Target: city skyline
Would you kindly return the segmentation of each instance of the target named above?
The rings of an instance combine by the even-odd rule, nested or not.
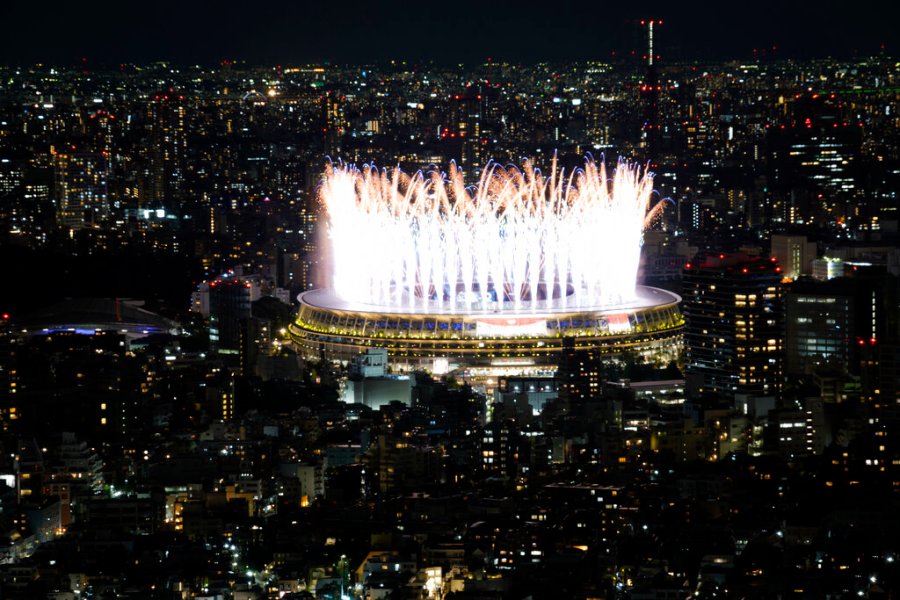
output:
[[[767,600],[773,597],[888,600],[900,589],[900,63],[874,39],[891,28],[896,10],[765,4],[750,7],[537,5],[245,5],[215,4],[3,5],[0,18],[21,25],[0,44],[0,497],[0,596],[6,600],[556,600]],[[414,54],[435,62],[385,61]]]

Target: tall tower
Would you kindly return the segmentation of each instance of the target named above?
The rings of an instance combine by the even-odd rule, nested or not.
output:
[[[483,96],[480,91],[474,90],[465,95],[461,106],[459,126],[462,139],[462,146],[461,161],[465,168],[477,178],[482,165],[483,158],[482,153]]]
[[[334,91],[330,91],[325,94],[323,107],[324,109],[324,122],[323,126],[324,140],[324,148],[325,154],[335,159],[339,158],[341,151],[341,140],[346,128],[346,124],[344,110],[344,98]]]
[[[210,317],[209,322],[211,346],[221,355],[231,354],[236,356],[240,354],[245,332],[242,332],[242,323],[252,316],[251,304],[254,299],[252,284],[239,278],[232,277],[218,279],[210,283],[209,294]]]
[[[641,135],[641,144],[645,151],[645,158],[651,162],[656,160],[659,149],[660,130],[658,108],[659,94],[661,87],[658,80],[657,67],[659,55],[655,54],[655,30],[662,25],[662,19],[641,20],[641,26],[645,28],[647,45],[644,57],[646,70],[644,81],[641,87],[641,100],[643,107],[643,119]]]
[[[456,148],[459,165],[466,173],[468,180],[474,181],[478,179],[484,158],[483,137],[484,95],[478,87],[466,88],[465,93],[453,96],[451,103],[451,121],[444,135],[449,134],[452,142],[455,138],[459,144]]]
[[[735,394],[780,397],[783,385],[783,338],[784,318],[782,273],[775,260],[738,254],[705,255],[692,264],[688,262],[683,273],[683,310],[685,317],[686,376],[689,392],[714,392],[733,398]]]
[[[98,109],[90,114],[87,120],[87,146],[91,148],[91,152],[103,156],[107,181],[110,210],[117,214],[122,207],[122,200],[123,194],[117,189],[116,174],[116,165],[121,161],[121,157],[115,153],[115,131],[117,123],[115,115],[104,109]]]
[[[184,177],[184,166],[187,145],[185,124],[186,110],[183,97],[170,90],[166,92],[155,95],[148,108],[148,121],[150,129],[148,152],[150,161],[149,188],[146,198],[156,208],[162,207],[171,210],[178,210]]]

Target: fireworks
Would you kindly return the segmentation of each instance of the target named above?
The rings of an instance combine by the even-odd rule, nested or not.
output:
[[[480,311],[535,311],[551,307],[575,307],[626,302],[633,299],[644,228],[656,211],[651,209],[652,175],[638,166],[621,160],[609,179],[605,165],[587,159],[583,168],[566,173],[554,163],[548,176],[526,163],[521,169],[488,164],[476,186],[466,187],[454,164],[447,175],[435,172],[406,175],[398,169],[387,171],[368,166],[328,165],[320,195],[327,212],[332,249],[333,287],[342,299],[399,310]]]

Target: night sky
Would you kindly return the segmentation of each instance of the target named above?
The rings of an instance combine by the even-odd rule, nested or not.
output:
[[[876,54],[883,43],[889,55],[895,55],[900,37],[900,3],[891,0],[842,2],[790,2],[734,0],[723,2],[575,2],[560,0],[509,2],[465,1],[386,2],[230,0],[206,1],[141,0],[49,1],[0,0],[0,64],[54,63],[67,64],[86,58],[89,64],[100,65],[165,59],[188,63],[210,64],[228,58],[262,65],[321,60],[360,63],[393,59],[447,63],[480,61],[488,57],[519,62],[568,59],[609,59],[613,50],[620,56],[641,44],[635,20],[642,18],[664,18],[658,41],[664,59],[750,58],[754,48],[771,50],[774,45],[776,57],[848,57]]]

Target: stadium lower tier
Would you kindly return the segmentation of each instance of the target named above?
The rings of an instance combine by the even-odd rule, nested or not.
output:
[[[352,305],[338,299],[329,290],[314,290],[300,295],[300,309],[289,331],[295,346],[306,358],[348,361],[373,346],[387,348],[391,365],[398,370],[418,368],[437,370],[477,367],[529,367],[555,364],[566,338],[573,338],[576,348],[593,349],[608,357],[625,351],[640,355],[665,359],[674,358],[680,348],[684,321],[678,305],[681,299],[676,294],[655,288],[641,287],[636,301],[612,307],[570,308],[560,307],[537,314],[526,311],[495,313],[410,312],[382,311],[377,307]]]

